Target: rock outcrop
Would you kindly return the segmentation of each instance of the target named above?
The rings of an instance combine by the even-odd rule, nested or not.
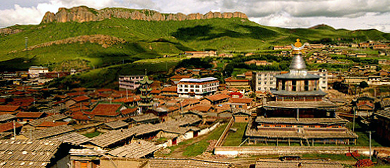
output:
[[[3,29],[0,29],[0,35],[9,35],[18,33],[24,31],[20,29],[5,28],[1,28]]]
[[[130,19],[134,20],[157,21],[168,21],[172,20],[176,21],[191,20],[203,19],[222,18],[242,18],[247,19],[246,14],[239,12],[233,12],[235,13],[228,12],[224,13],[216,12],[209,12],[203,15],[198,13],[186,15],[181,13],[173,14],[163,14],[156,11],[146,9],[140,10],[129,9],[119,8],[106,8],[99,10],[94,9],[83,6],[68,9],[64,8],[60,8],[56,14],[49,12],[46,13],[41,22],[41,23],[60,22],[79,22],[100,21],[105,19],[118,18]]]

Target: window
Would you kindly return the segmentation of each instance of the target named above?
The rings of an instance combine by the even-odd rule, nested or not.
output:
[[[179,89],[179,90],[181,93],[183,89]]]
[[[309,82],[310,81],[306,80],[304,82],[304,90],[307,91],[308,91],[309,86]]]
[[[287,82],[283,80],[282,83],[282,90],[285,90],[286,83]]]
[[[292,91],[297,91],[296,82],[294,79],[292,82]]]

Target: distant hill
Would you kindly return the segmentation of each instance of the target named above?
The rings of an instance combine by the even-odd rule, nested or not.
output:
[[[165,55],[175,55],[191,50],[203,50],[212,49],[220,52],[239,51],[254,51],[264,49],[269,49],[274,45],[281,45],[292,44],[298,37],[304,42],[317,42],[323,39],[330,39],[334,42],[346,42],[372,40],[390,40],[390,35],[376,30],[360,30],[352,31],[341,29],[336,29],[326,26],[319,26],[309,29],[292,29],[264,26],[248,20],[245,14],[239,13],[215,13],[185,15],[181,14],[163,14],[150,10],[139,10],[116,8],[107,8],[99,10],[85,7],[76,7],[69,9],[62,8],[55,14],[47,12],[40,25],[17,25],[0,29],[0,71],[25,70],[32,65],[44,65],[56,70],[66,70],[74,62],[87,64],[79,67],[99,68],[117,64],[130,63],[136,60],[161,57]],[[27,51],[25,48],[27,36]]]

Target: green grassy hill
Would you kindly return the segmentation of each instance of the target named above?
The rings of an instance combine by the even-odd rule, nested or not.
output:
[[[17,25],[9,28],[24,30],[20,33],[0,36],[0,70],[23,70],[32,65],[42,65],[60,69],[65,67],[59,67],[64,61],[75,60],[86,60],[89,66],[100,67],[109,66],[120,62],[125,63],[147,58],[156,58],[165,55],[175,55],[188,50],[203,50],[212,49],[220,51],[250,51],[269,48],[274,45],[292,44],[298,37],[304,42],[313,42],[325,39],[336,39],[340,38],[345,40],[356,41],[390,39],[390,35],[376,30],[360,30],[356,31],[338,30],[325,26],[320,26],[310,29],[291,29],[263,26],[245,19],[238,18],[224,19],[212,19],[177,21],[145,21],[113,18],[100,21],[77,23],[79,22],[51,23],[36,25]],[[104,39],[69,42],[69,39],[79,38],[83,36],[93,36],[100,35],[119,39],[123,42],[114,42]],[[25,37],[28,37],[29,50],[25,51]],[[52,42],[56,44],[45,45]],[[111,44],[105,46],[105,42]]]

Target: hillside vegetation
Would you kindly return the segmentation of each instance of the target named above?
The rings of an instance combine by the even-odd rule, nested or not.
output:
[[[33,65],[44,65],[56,70],[65,61],[79,59],[87,61],[90,67],[103,67],[121,63],[130,63],[136,60],[161,57],[165,55],[176,55],[184,51],[195,50],[242,51],[253,51],[267,49],[274,45],[283,45],[292,43],[297,38],[310,42],[319,42],[324,39],[335,39],[347,41],[356,41],[390,39],[390,35],[376,30],[360,30],[356,31],[342,30],[336,30],[328,26],[318,26],[311,29],[291,29],[263,26],[242,18],[219,18],[195,20],[173,21],[150,21],[113,18],[100,21],[58,23],[54,22],[37,25],[18,25],[7,28],[20,33],[10,34],[1,34],[0,39],[0,70],[24,70]],[[28,40],[28,49],[25,50],[26,36]]]

